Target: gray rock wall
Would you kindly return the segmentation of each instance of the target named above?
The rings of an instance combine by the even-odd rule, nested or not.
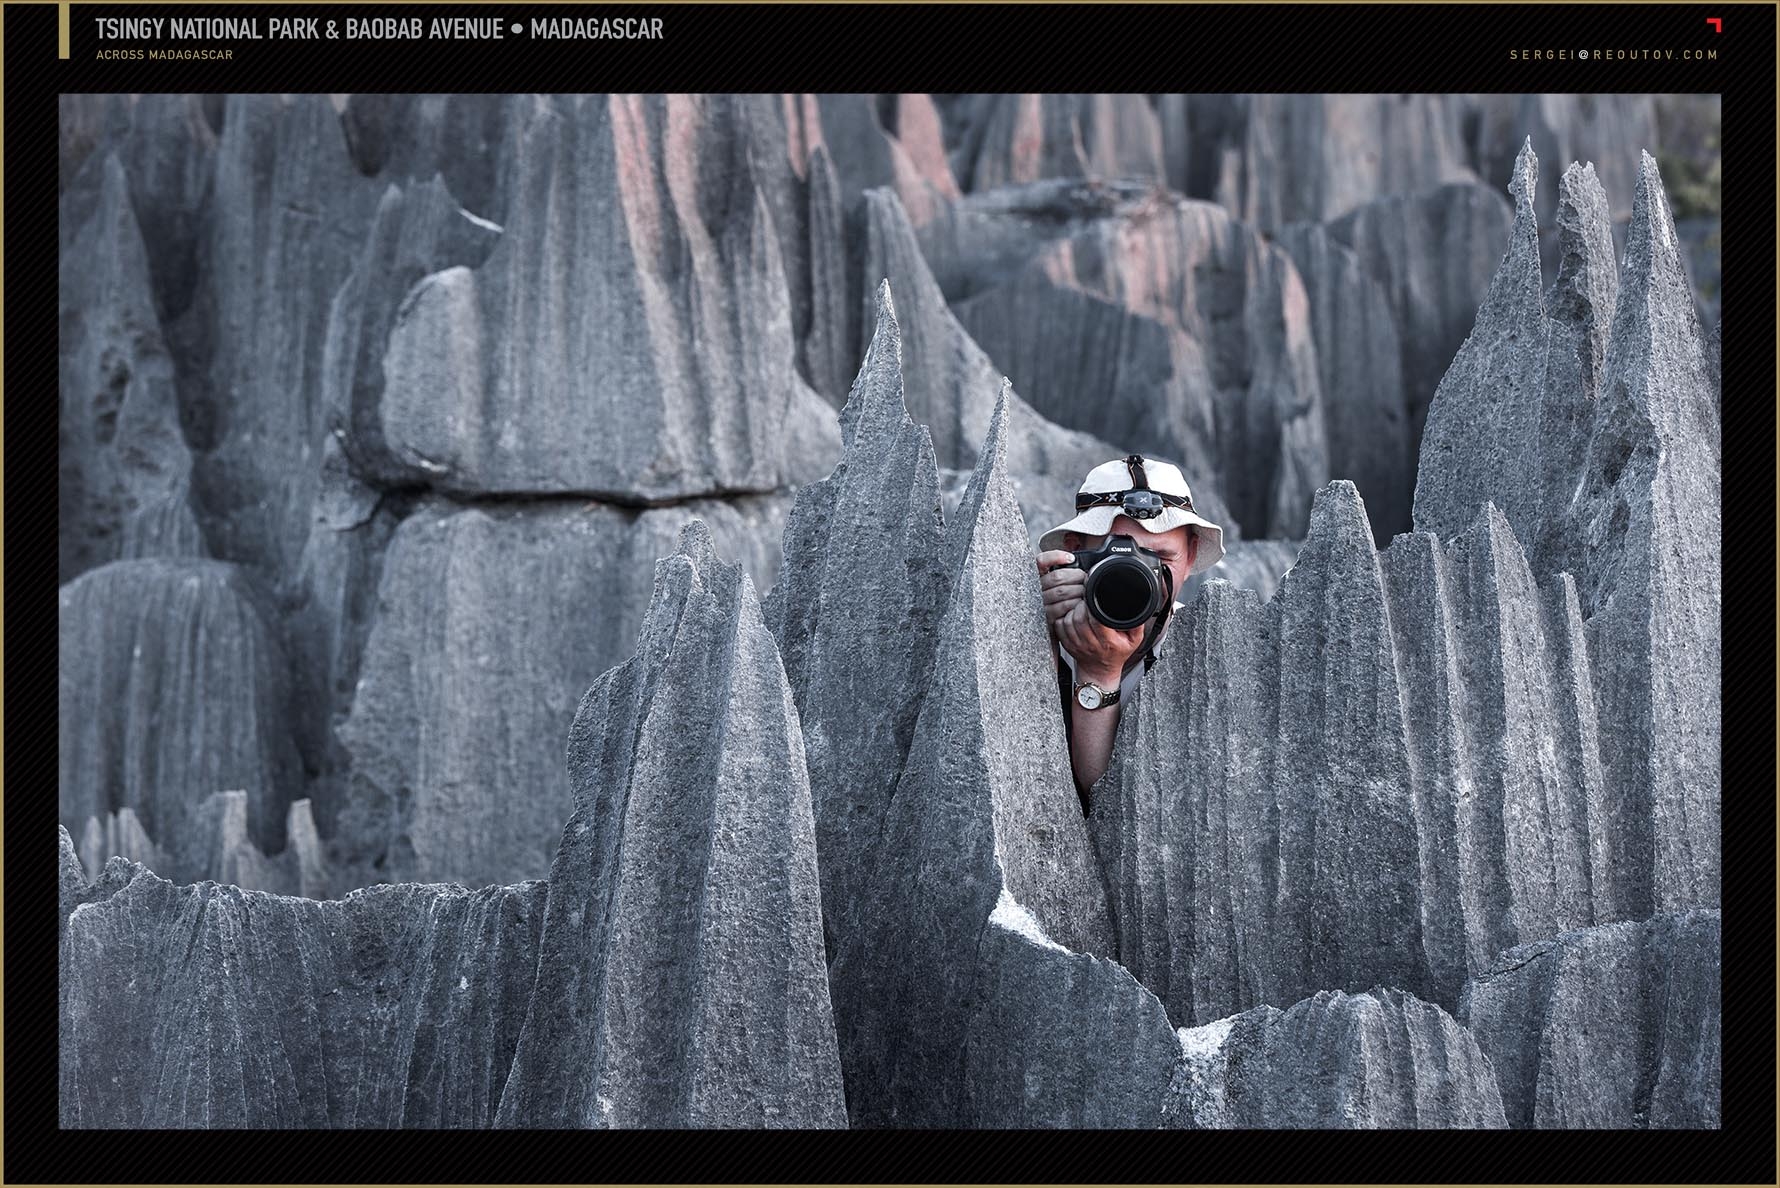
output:
[[[1504,952],[1465,986],[1460,1012],[1495,1068],[1510,1125],[1549,1128],[1716,1128],[1721,1122],[1720,912],[1711,909],[1574,931]]]
[[[1651,158],[1641,159],[1620,260],[1611,225],[1630,156],[1539,189],[1530,148],[1508,177],[1478,164],[1493,97],[750,97],[69,97],[62,105],[62,847],[63,1120],[74,1125],[1271,1125],[1717,1125],[1716,916],[1718,894],[1718,340],[1693,317],[1686,251]],[[1071,787],[1029,554],[1088,468],[1133,449],[1178,460],[1234,547],[1187,591],[1172,645],[1121,713],[1119,749],[1085,822]],[[1633,126],[1577,109],[1578,136]]]
[[[1507,1123],[1491,1063],[1466,1028],[1436,1006],[1397,990],[1379,988],[1358,994],[1325,991],[1283,1010],[1264,1006],[1179,1033],[1185,1059],[1177,1087],[1185,1099],[1183,1113],[1194,1127],[1206,1129],[1505,1128]]]
[[[350,712],[336,731],[351,763],[334,844],[338,858],[362,881],[457,881],[474,886],[546,875],[573,798],[561,746],[587,684],[630,653],[651,594],[653,560],[668,551],[683,524],[703,516],[725,555],[742,561],[765,582],[776,570],[785,509],[781,496],[724,502],[700,501],[640,512],[570,502],[470,505],[430,500],[402,521],[388,547]]]
[[[718,562],[709,531],[695,522],[683,531],[678,552],[657,565],[655,593],[635,657],[603,675],[587,693],[568,739],[576,802],[554,864],[536,988],[497,1121],[504,1126],[833,1126],[846,1122],[824,960],[814,819],[796,706],[750,580],[739,567]]]
[[[64,827],[83,831],[87,822],[128,807],[151,838],[172,846],[198,802],[216,790],[244,789],[249,797],[248,825],[254,839],[270,853],[283,850],[286,808],[301,787],[302,771],[290,730],[287,670],[280,646],[266,622],[266,600],[247,575],[225,562],[156,559],[112,562],[62,587],[59,597],[59,816]]]

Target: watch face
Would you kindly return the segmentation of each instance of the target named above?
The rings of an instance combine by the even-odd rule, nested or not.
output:
[[[1097,687],[1090,684],[1082,687],[1077,693],[1078,703],[1084,708],[1092,710],[1099,707],[1103,699],[1102,693]]]

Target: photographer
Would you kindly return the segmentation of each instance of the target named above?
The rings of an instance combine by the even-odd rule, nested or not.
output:
[[[1085,814],[1089,808],[1089,790],[1108,767],[1122,703],[1155,660],[1171,614],[1184,606],[1173,597],[1191,574],[1211,568],[1223,555],[1222,528],[1196,514],[1185,480],[1177,466],[1132,455],[1094,468],[1077,491],[1077,516],[1042,535],[1037,563],[1047,622],[1057,647],[1060,694],[1065,700],[1065,722],[1074,778]]]

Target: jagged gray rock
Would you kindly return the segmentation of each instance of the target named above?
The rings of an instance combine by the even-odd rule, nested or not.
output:
[[[1521,148],[1528,144],[1545,160],[1590,163],[1598,171],[1606,193],[1613,198],[1609,226],[1618,242],[1623,239],[1623,224],[1637,180],[1638,153],[1658,142],[1658,97],[1650,94],[1614,94],[1537,93],[1516,95],[1502,94],[1476,96],[1475,162],[1481,177],[1509,176]],[[1560,203],[1550,190],[1534,206],[1541,228],[1553,228]],[[1551,275],[1559,260],[1555,234],[1541,235],[1547,276]]]
[[[194,450],[193,491],[195,506],[213,556],[254,567],[280,587],[290,579],[308,536],[319,479],[325,423],[319,383],[330,300],[355,268],[382,189],[358,173],[349,157],[338,116],[326,96],[231,95],[215,157],[213,202],[198,249],[200,279],[196,297],[177,331],[185,345],[180,386],[188,439]]]
[[[1509,1122],[1517,1127],[1588,1128],[1717,1128],[1721,1123],[1720,912],[1702,910],[1575,931],[1506,951],[1466,986],[1461,1013],[1495,1068]]]
[[[1092,793],[1096,845],[1106,867],[1121,961],[1162,999],[1177,1023],[1202,1022],[1264,1004],[1283,1007],[1318,991],[1388,984],[1451,1007],[1466,976],[1510,944],[1593,922],[1604,908],[1591,893],[1596,853],[1613,831],[1649,827],[1607,813],[1588,660],[1572,583],[1538,589],[1506,519],[1490,507],[1472,529],[1446,546],[1427,533],[1407,534],[1377,554],[1355,488],[1336,482],[1318,496],[1310,536],[1269,602],[1223,582],[1210,582],[1169,631],[1173,640],[1121,716],[1112,765]]]
[[[112,856],[145,866],[176,882],[212,881],[256,890],[313,898],[326,898],[330,883],[309,799],[293,801],[286,816],[286,848],[277,855],[265,855],[247,831],[248,796],[239,790],[214,793],[196,806],[183,829],[165,846],[157,845],[147,834],[132,809],[127,806],[101,819],[88,817],[80,845],[80,861],[91,878],[98,879]]]
[[[1477,180],[1468,162],[1457,106],[1445,95],[1256,94],[1252,95],[1191,97],[1188,109],[1204,104],[1221,109],[1215,118],[1217,133],[1202,151],[1215,172],[1211,195],[1239,219],[1267,234],[1294,221],[1326,222],[1386,196],[1416,194],[1449,183]],[[1204,193],[1190,182],[1188,193]]]
[[[1402,379],[1402,347],[1387,295],[1352,251],[1333,240],[1320,224],[1294,223],[1280,229],[1273,238],[1291,257],[1309,297],[1309,320],[1317,356],[1329,475],[1353,481],[1366,501],[1377,545],[1385,546],[1394,535],[1411,527],[1415,464],[1409,441],[1409,398]]]
[[[653,562],[670,551],[681,526],[696,516],[708,521],[725,554],[740,560],[765,584],[777,570],[787,499],[771,496],[723,501],[700,501],[639,512],[596,504],[557,502],[463,506],[431,499],[400,522],[385,556],[349,716],[337,728],[352,763],[335,839],[339,862],[365,880],[453,881],[478,886],[545,875],[573,800],[559,749],[587,683],[631,652],[650,594]]]
[[[1178,592],[1176,599],[1189,606],[1198,598],[1201,587],[1211,581],[1224,581],[1233,586],[1254,591],[1263,603],[1271,598],[1284,574],[1292,567],[1302,547],[1302,541],[1276,540],[1244,541],[1238,540],[1227,543],[1225,555],[1209,570],[1191,575]]]
[[[354,271],[330,302],[321,380],[328,427],[350,459],[356,478],[383,487],[425,485],[431,474],[389,448],[384,436],[381,404],[385,393],[384,354],[400,304],[426,275],[453,267],[479,267],[501,237],[500,227],[463,209],[440,176],[436,175],[403,188],[391,184],[384,190]]]
[[[509,122],[529,101],[529,96],[492,94],[404,94],[354,93],[347,98],[340,116],[354,163],[362,173],[396,184],[423,183],[438,175],[466,210],[499,224],[506,216],[505,154],[509,144]]]
[[[1517,206],[1507,251],[1480,309],[1475,326],[1436,390],[1423,436],[1415,498],[1415,528],[1448,537],[1463,529],[1485,500],[1500,506],[1519,533],[1534,542],[1548,487],[1537,461],[1543,453],[1547,325],[1542,302],[1537,227],[1533,208],[1538,164],[1528,144],[1516,159],[1510,190]],[[1555,394],[1558,399],[1575,399],[1575,385]]]
[[[955,170],[973,192],[1054,177],[1162,178],[1165,172],[1161,125],[1147,99],[1141,94],[1025,94],[976,95],[967,139]]]
[[[1170,199],[1159,190],[1146,207],[1117,217],[1092,220],[1072,235],[1043,244],[1020,271],[958,304],[959,322],[1004,368],[1040,415],[1160,457],[1178,458],[1191,481],[1217,490],[1246,535],[1301,536],[1312,492],[1329,476],[1321,388],[1305,293],[1289,257],[1210,203]]]
[[[1327,224],[1329,236],[1353,250],[1388,297],[1403,353],[1401,371],[1409,402],[1409,443],[1413,457],[1418,450],[1427,409],[1437,387],[1472,328],[1480,305],[1502,260],[1513,223],[1513,208],[1496,190],[1477,182],[1459,182],[1418,193],[1378,198]]]
[[[1111,953],[1104,896],[1070,778],[1042,616],[1025,533],[1006,475],[1010,403],[1004,391],[963,506],[948,530],[947,551],[955,573],[909,758],[891,800],[875,866],[831,972],[850,1118],[859,1126],[1161,1125],[1177,1049],[1160,1004],[1103,954]]]
[[[284,850],[286,809],[300,787],[301,769],[289,730],[287,671],[279,643],[267,626],[266,599],[238,568],[219,562],[157,559],[112,562],[62,587],[59,597],[59,814],[62,825],[84,831],[87,821],[128,807],[150,839],[166,850],[183,834],[199,801],[216,789],[244,789],[248,795],[248,829],[257,844],[268,853]]]
[[[787,287],[771,217],[746,149],[746,110],[725,97],[539,97],[517,126],[511,210],[501,239],[480,269],[451,268],[426,278],[406,299],[390,335],[381,408],[382,438],[403,463],[426,473],[433,488],[458,492],[575,493],[630,503],[649,503],[707,494],[766,491],[826,472],[838,450],[832,438],[812,442],[783,431],[790,424],[826,425],[822,401],[796,376]]]
[[[1596,679],[1608,782],[1624,796],[1624,815],[1652,822],[1648,851],[1638,831],[1620,834],[1609,864],[1616,879],[1614,919],[1718,905],[1720,893],[1721,702],[1720,423],[1711,367],[1677,250],[1672,219],[1654,160],[1644,153],[1583,480],[1570,511],[1585,550],[1578,585]]]
[[[489,1124],[505,1083],[532,986],[548,886],[540,882],[472,891],[446,886],[373,887],[330,901],[292,898],[209,883],[180,887],[118,860],[107,866],[102,886],[70,888],[69,846],[63,834],[64,931],[60,962],[60,1123],[75,1128],[475,1127]]]
[[[606,673],[587,695],[569,746],[579,797],[550,881],[480,889],[418,885],[372,888],[322,903],[205,884],[180,888],[119,860],[107,864],[102,886],[86,884],[66,830],[61,831],[61,1116],[64,1126],[281,1126],[840,1125],[845,1115],[822,953],[814,828],[796,709],[749,580],[739,567],[718,562],[709,531],[694,521],[657,572],[657,590],[637,658]]]
[[[1505,1128],[1507,1123],[1492,1067],[1469,1032],[1440,1008],[1399,990],[1378,987],[1356,995],[1326,990],[1283,1011],[1266,1006],[1179,1033],[1185,1060],[1181,1088],[1192,1125],[1201,1128]]]
[[[1546,317],[1539,296],[1529,148],[1523,151],[1516,182],[1520,205],[1513,241],[1472,336],[1442,384],[1422,454],[1415,513],[1418,528],[1448,535],[1498,492],[1516,536],[1535,543],[1535,574],[1561,569],[1574,573],[1596,687],[1607,798],[1601,809],[1618,827],[1604,836],[1593,894],[1605,922],[1718,902],[1720,567],[1716,536],[1720,498],[1720,432],[1712,363],[1696,316],[1655,162],[1645,155],[1617,291],[1609,277],[1605,203],[1589,171],[1572,169],[1560,208],[1564,264]]]
[[[584,698],[570,735],[569,762],[577,800],[554,865],[535,988],[497,1119],[502,1126],[843,1126],[845,1110],[823,954],[815,830],[797,710],[751,582],[739,566],[720,563],[709,531],[696,520],[683,529],[678,553],[662,560],[635,658],[601,676]]]
[[[197,246],[206,220],[223,95],[152,94],[64,97],[64,140],[60,240],[64,251],[100,200],[105,158],[116,155],[129,178],[130,203],[142,235],[156,311],[165,325],[190,307],[197,281]]]
[[[910,421],[903,401],[900,335],[888,280],[879,285],[876,330],[840,421],[846,447],[833,475],[799,490],[786,527],[783,562],[764,613],[779,645],[801,720],[816,822],[826,931],[831,955],[870,873],[887,806],[906,758],[931,668],[936,629],[950,591],[937,473],[928,431]]]
[[[155,308],[149,259],[132,209],[127,174],[116,153],[93,158],[79,184],[98,186],[97,206],[61,250],[59,268],[59,375],[58,576],[63,583],[94,567],[124,557],[203,555],[203,543],[187,501],[191,456],[181,433],[173,364]]]
[[[905,343],[904,392],[911,417],[929,428],[940,467],[969,468],[976,465],[978,444],[986,439],[1002,374],[957,321],[926,266],[918,241],[896,195],[885,188],[866,192],[867,231],[866,270],[873,297],[865,316],[875,320],[876,288],[886,278],[897,295],[898,320]],[[1010,404],[1009,471],[1016,476],[1057,475],[1069,483],[1070,507],[1075,487],[1091,468],[1123,452],[1087,435],[1052,424],[1015,395]]]

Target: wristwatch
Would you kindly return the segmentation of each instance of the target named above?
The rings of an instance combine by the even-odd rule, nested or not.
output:
[[[1120,696],[1119,688],[1105,689],[1090,681],[1077,681],[1074,686],[1074,693],[1077,704],[1087,710],[1095,710],[1117,704]]]

